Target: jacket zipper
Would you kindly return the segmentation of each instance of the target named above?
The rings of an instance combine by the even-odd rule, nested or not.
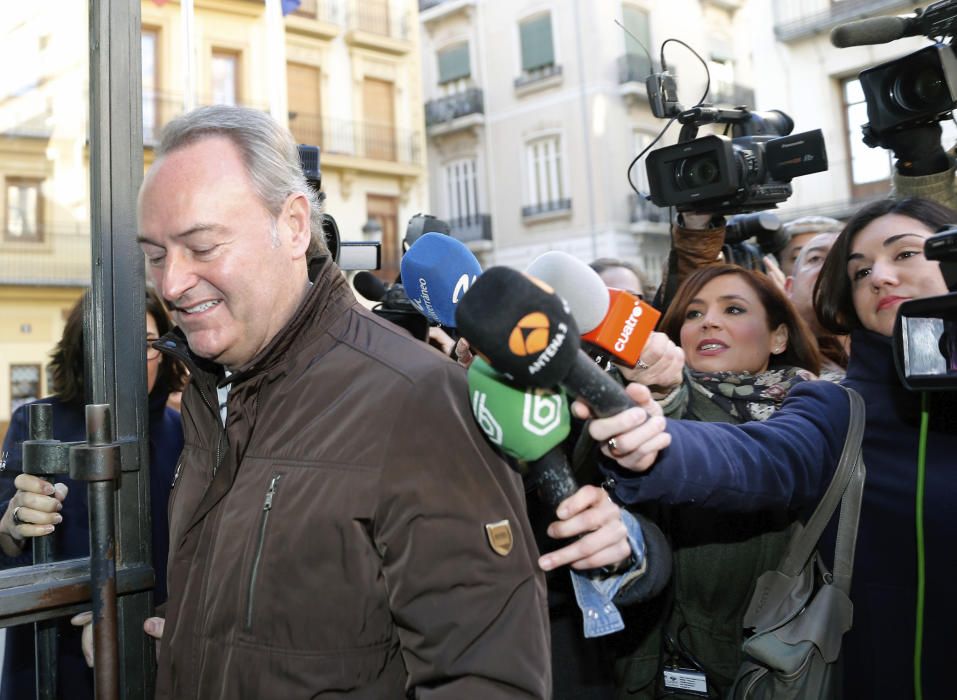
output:
[[[248,632],[252,626],[252,618],[254,609],[255,587],[264,546],[266,530],[273,502],[281,475],[276,473],[272,478],[266,493],[262,509],[257,547],[250,575],[248,590],[245,628]]]

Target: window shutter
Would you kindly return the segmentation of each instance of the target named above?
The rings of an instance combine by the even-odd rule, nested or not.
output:
[[[469,46],[467,42],[444,50],[438,53],[439,84],[442,84],[470,76],[470,67]]]
[[[546,14],[540,17],[524,22],[520,25],[522,56],[522,69],[526,72],[554,64],[554,57],[550,14]]]
[[[639,74],[651,73],[652,69],[646,49],[650,51],[651,41],[649,16],[647,12],[639,8],[629,5],[622,5],[623,23],[627,31],[625,35],[625,51],[632,61],[638,61],[638,70]]]

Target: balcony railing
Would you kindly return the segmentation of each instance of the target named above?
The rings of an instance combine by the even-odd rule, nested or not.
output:
[[[552,64],[524,72],[514,80],[514,86],[516,90],[521,89],[542,81],[555,77],[561,76],[563,71],[561,65]]]
[[[420,155],[420,138],[417,132],[400,130],[390,126],[335,119],[304,113],[289,113],[289,126],[298,143],[319,146],[323,154],[338,154],[378,160],[406,163],[418,162]]]
[[[630,214],[629,219],[630,223],[639,223],[646,222],[659,223],[668,221],[668,210],[657,206],[649,200],[639,197],[632,192],[629,196],[629,210]]]
[[[158,143],[163,128],[170,121],[183,113],[183,98],[181,94],[158,92],[144,92],[142,108],[143,122],[143,145],[154,146]],[[268,111],[268,106],[249,102],[241,102],[242,106]],[[196,102],[197,106],[213,104],[212,98],[200,97]]]
[[[10,241],[0,233],[0,284],[70,286],[89,285],[91,277],[91,241],[89,231],[79,229],[67,230],[44,227],[41,241]]]
[[[746,86],[735,83],[719,83],[714,85],[709,96],[708,101],[716,105],[755,107],[755,94],[754,89]]]
[[[857,19],[874,16],[889,11],[901,8],[912,8],[916,3],[903,0],[843,0],[837,3],[832,0],[774,0],[775,34],[780,41],[791,41],[827,31],[841,23]]]
[[[652,67],[650,59],[644,54],[630,54],[620,55],[617,61],[618,65],[618,80],[619,84],[624,84],[632,82],[644,83],[646,78],[652,73]]]
[[[351,0],[348,15],[348,28],[353,31],[359,31],[383,37],[400,40],[409,40],[409,29],[406,15],[397,15],[390,11],[390,2],[368,2],[364,0]]]
[[[476,214],[468,217],[452,219],[449,222],[453,237],[465,243],[481,241],[492,241],[491,224],[491,217],[487,214]]]
[[[565,198],[531,205],[522,206],[522,217],[525,218],[535,217],[540,215],[570,211],[572,207],[572,200],[569,198]]]
[[[459,93],[427,102],[425,108],[426,126],[428,127],[472,114],[484,114],[484,95],[482,89],[473,87]]]
[[[300,6],[291,14],[309,19],[313,19],[334,24],[342,24],[341,9],[340,3],[329,0],[301,0]]]

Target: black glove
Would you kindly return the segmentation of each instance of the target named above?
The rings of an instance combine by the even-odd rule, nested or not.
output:
[[[942,129],[939,123],[934,122],[884,134],[878,140],[882,147],[892,150],[897,160],[896,169],[899,174],[913,177],[933,174],[945,171],[951,166],[951,160],[944,150],[941,144]]]

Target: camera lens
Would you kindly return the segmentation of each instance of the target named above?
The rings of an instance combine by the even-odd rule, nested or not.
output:
[[[942,72],[935,66],[923,65],[902,73],[894,82],[892,92],[894,100],[905,110],[918,113],[937,108],[941,101],[947,100],[948,91]]]
[[[677,185],[680,190],[696,189],[717,182],[720,175],[720,169],[716,158],[710,154],[683,159],[678,165],[675,172]]]

